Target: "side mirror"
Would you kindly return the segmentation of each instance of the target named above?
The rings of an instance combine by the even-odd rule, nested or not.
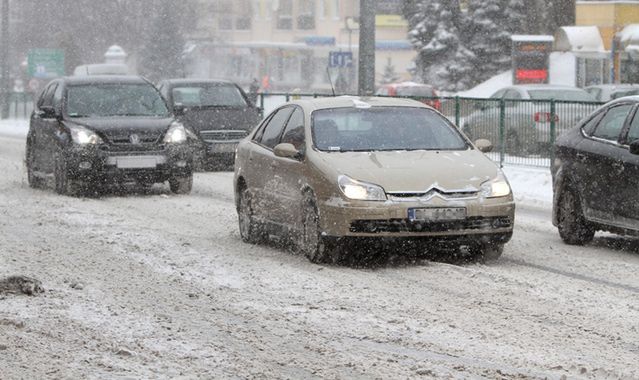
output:
[[[40,109],[40,117],[48,119],[55,118],[58,116],[53,106],[41,106]]]
[[[288,143],[283,143],[276,145],[274,148],[274,154],[279,157],[289,158],[296,159],[300,158],[301,155],[299,150],[296,149],[292,144]]]
[[[636,141],[631,142],[629,148],[630,153],[635,155],[639,155],[639,140],[634,140]]]
[[[487,153],[492,151],[493,147],[492,143],[489,140],[485,139],[478,139],[474,143],[478,150],[479,150],[484,153]]]

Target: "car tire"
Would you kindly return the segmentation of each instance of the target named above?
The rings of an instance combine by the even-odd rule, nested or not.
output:
[[[583,245],[592,241],[595,233],[595,228],[585,218],[582,211],[581,201],[577,193],[571,187],[566,186],[560,195],[558,207],[558,228],[559,234],[564,243],[571,245]]]
[[[240,236],[243,242],[254,244],[260,244],[263,240],[262,226],[255,220],[252,205],[252,199],[247,189],[244,188],[240,190],[237,210]]]
[[[169,179],[170,190],[176,194],[188,194],[192,191],[193,179],[193,175],[192,174],[182,177],[176,177]]]
[[[489,262],[498,260],[502,256],[504,248],[504,243],[484,243],[479,246],[477,254],[478,258],[481,262]]]
[[[34,165],[33,161],[33,157],[28,148],[27,153],[26,165],[27,167],[27,178],[29,186],[34,189],[40,189],[44,187],[44,180],[41,178],[35,175]]]
[[[506,143],[505,141],[506,147],[505,152],[509,154],[517,155],[518,154],[524,154],[521,141],[517,132],[513,130],[509,130],[506,134]]]
[[[300,251],[313,263],[317,264],[337,261],[338,259],[330,254],[333,250],[328,238],[322,235],[320,229],[320,219],[316,201],[309,191],[303,196],[302,209],[303,215],[301,236],[300,241]]]
[[[59,153],[55,155],[54,164],[55,162],[54,171],[54,187],[57,194],[63,195],[67,195],[71,196],[76,195],[77,191],[77,187],[74,181],[70,178],[66,160],[64,158],[61,153],[60,155]]]

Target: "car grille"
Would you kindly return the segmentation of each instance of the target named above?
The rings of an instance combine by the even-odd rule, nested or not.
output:
[[[247,136],[248,132],[243,130],[205,130],[199,132],[202,139],[207,142],[223,142],[238,141],[242,139]]]
[[[479,217],[470,217],[459,221],[429,222],[411,221],[407,219],[373,220],[356,220],[351,223],[350,228],[350,232],[357,233],[382,233],[405,232],[412,232],[417,233],[474,230],[495,229],[508,228],[512,227],[512,220],[508,217],[493,217],[489,218]]]

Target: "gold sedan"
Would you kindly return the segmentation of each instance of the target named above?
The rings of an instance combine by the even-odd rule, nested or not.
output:
[[[312,262],[336,261],[343,241],[352,238],[418,238],[426,244],[442,242],[468,247],[471,254],[487,259],[497,259],[512,236],[515,207],[510,186],[500,169],[482,153],[493,148],[488,140],[478,140],[474,145],[452,124],[433,108],[412,100],[381,98],[336,97],[291,102],[275,110],[239,144],[236,154],[234,185],[241,238],[246,242],[258,243],[270,235],[278,235],[291,239]]]

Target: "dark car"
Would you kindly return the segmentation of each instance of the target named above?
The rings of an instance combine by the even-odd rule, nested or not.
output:
[[[158,88],[181,122],[196,133],[200,140],[200,153],[198,160],[203,168],[207,168],[233,165],[236,148],[240,140],[247,136],[250,130],[258,124],[261,118],[259,110],[249,99],[243,90],[237,85],[232,82],[221,80],[177,79],[163,81],[158,84]]]
[[[142,78],[129,76],[85,76],[61,78],[50,82],[40,96],[31,117],[26,148],[26,158],[29,184],[33,187],[40,187],[46,184],[48,178],[53,178],[56,192],[63,194],[79,194],[98,190],[102,187],[117,183],[134,181],[146,186],[167,180],[173,193],[187,193],[191,191],[193,154],[188,144],[188,139],[194,139],[195,135],[174,119],[161,95],[153,85]]]
[[[558,227],[561,238],[568,244],[586,244],[593,239],[595,231],[599,230],[622,234],[639,235],[639,97],[628,97],[613,101],[601,107],[575,127],[559,138],[555,145],[555,158],[552,167],[554,195],[553,224]]]

